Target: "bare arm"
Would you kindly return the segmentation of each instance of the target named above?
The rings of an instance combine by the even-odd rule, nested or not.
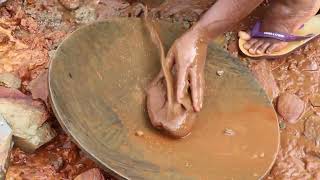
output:
[[[211,40],[222,33],[227,31],[242,20],[244,18],[250,14],[253,10],[263,2],[263,0],[218,0],[201,18],[191,29],[197,31],[202,34],[203,38]]]

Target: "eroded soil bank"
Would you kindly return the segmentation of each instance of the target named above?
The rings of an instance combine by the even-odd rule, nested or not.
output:
[[[143,11],[136,1],[102,0],[97,1],[85,0],[45,0],[41,1],[31,0],[9,0],[0,7],[0,73],[10,72],[19,77],[22,81],[21,91],[27,95],[42,100],[51,116],[48,121],[58,134],[54,139],[33,153],[29,154],[22,151],[18,148],[14,147],[11,153],[11,163],[7,175],[7,179],[30,179],[30,177],[36,177],[40,179],[72,179],[83,172],[97,166],[84,155],[60,128],[57,122],[51,113],[50,106],[46,101],[46,93],[33,91],[28,88],[31,81],[37,78],[47,67],[56,48],[65,36],[82,25],[93,21],[99,18],[107,18],[115,16],[133,17],[141,15]],[[275,164],[266,179],[320,179],[320,104],[319,83],[320,39],[316,39],[305,47],[287,57],[273,60],[266,60],[254,61],[242,56],[237,47],[237,29],[245,30],[257,20],[263,13],[269,4],[265,3],[248,18],[231,32],[226,33],[219,39],[222,46],[235,56],[239,56],[249,67],[257,79],[265,89],[274,103],[275,107],[279,114],[281,133],[281,148]],[[215,0],[144,0],[149,5],[152,17],[181,22],[188,26],[198,18]],[[106,180],[112,178],[105,174]],[[92,171],[91,175],[98,171]]]

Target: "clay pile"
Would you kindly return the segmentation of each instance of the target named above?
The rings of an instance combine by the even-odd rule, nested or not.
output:
[[[164,131],[168,134],[176,138],[181,138],[186,136],[190,134],[193,125],[195,120],[196,114],[193,108],[190,94],[186,92],[181,104],[177,102],[177,99],[174,92],[174,78],[171,71],[168,67],[165,56],[163,45],[158,34],[154,28],[152,22],[145,18],[145,22],[150,34],[153,41],[157,46],[159,50],[160,56],[161,66],[161,70],[156,78],[150,83],[147,93],[147,108],[148,112],[152,125],[156,128]]]

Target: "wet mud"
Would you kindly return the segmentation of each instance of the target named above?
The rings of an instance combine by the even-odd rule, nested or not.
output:
[[[173,73],[171,69],[169,69],[166,60],[163,44],[158,33],[155,29],[153,22],[148,19],[147,15],[145,15],[145,23],[153,41],[159,49],[161,69],[159,73],[155,78],[150,84],[147,91],[147,109],[151,123],[154,127],[164,131],[168,134],[176,138],[182,138],[190,134],[193,125],[196,117],[196,113],[193,108],[190,94],[186,91],[181,104],[177,102],[177,98],[174,94],[175,90],[174,81],[177,78],[172,76]]]
[[[97,17],[106,18],[117,16],[141,16],[141,10],[132,4],[137,3],[117,0],[109,1],[99,1],[98,5],[92,2],[83,1],[77,9],[72,11],[65,8],[56,0],[35,1],[31,0],[24,1],[20,0],[7,0],[9,1],[0,7],[0,72],[13,72],[23,80],[22,92],[28,93],[25,87],[46,68],[57,46],[65,36],[84,23],[93,22]],[[287,93],[293,94],[301,99],[306,104],[303,113],[294,123],[289,123],[279,114],[281,133],[281,147],[275,163],[269,174],[265,179],[320,179],[320,153],[319,148],[320,107],[317,99],[319,90],[320,38],[315,40],[287,57],[265,61],[265,66],[271,70],[264,74],[254,74],[258,79],[267,79],[266,83],[271,82],[270,77],[274,78],[271,87],[265,88],[277,108],[278,94]],[[54,179],[58,177],[62,179],[71,179],[80,173],[96,166],[92,161],[88,160],[84,154],[79,150],[61,130],[59,126],[54,127],[61,134],[51,142],[32,154],[27,154],[16,148],[11,153],[11,164],[8,172],[7,179],[27,179],[34,176],[39,178]],[[200,16],[214,1],[204,0],[190,1],[166,0],[161,4],[154,0],[143,2],[149,4],[154,17],[189,23],[196,21]],[[232,31],[219,38],[223,46],[232,54],[241,58],[244,63],[248,64],[249,68],[253,67],[257,62],[241,55],[237,46],[237,30],[247,30],[264,13],[268,3],[265,3],[248,18]],[[231,130],[226,130],[226,134],[232,134]],[[159,142],[160,146],[166,143]]]

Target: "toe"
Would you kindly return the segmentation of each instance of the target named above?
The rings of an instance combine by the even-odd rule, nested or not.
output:
[[[249,53],[252,54],[256,54],[257,49],[263,44],[264,44],[264,41],[262,40],[260,40],[258,41],[252,45],[250,49],[249,48]]]
[[[259,54],[260,55],[265,53],[267,48],[269,47],[271,43],[270,42],[266,42],[260,46],[257,50],[257,54]]]
[[[247,43],[245,43],[243,47],[247,50],[249,50],[253,44],[254,44],[259,40],[257,39],[249,39],[251,40],[247,41]]]
[[[251,38],[250,34],[246,32],[242,31],[239,31],[238,35],[240,39],[242,39],[246,41],[249,41]]]
[[[271,53],[279,51],[285,46],[286,46],[287,43],[283,42],[279,42],[281,43],[275,43],[269,46],[266,51],[267,54],[271,54]]]

